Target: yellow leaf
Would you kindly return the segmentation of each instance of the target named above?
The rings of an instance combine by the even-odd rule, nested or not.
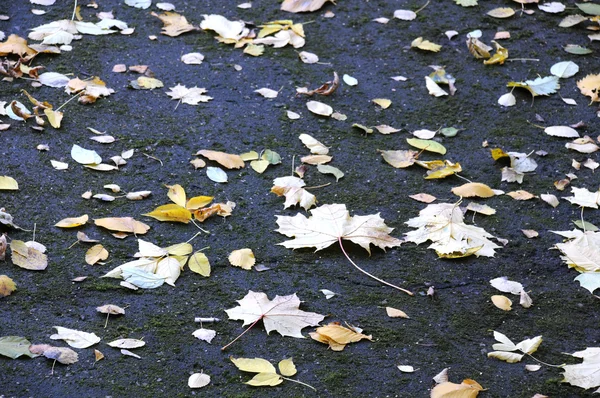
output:
[[[536,197],[536,196],[524,190],[519,190],[515,191],[506,193],[506,195],[511,196],[513,199],[518,200],[529,200]]]
[[[281,6],[281,10],[293,13],[306,12],[310,12],[318,10],[328,1],[334,2],[334,0],[284,0]]]
[[[514,15],[515,13],[514,9],[513,9],[509,7],[500,7],[491,10],[486,14],[494,18],[508,18]]]
[[[444,382],[439,384],[432,389],[430,396],[430,398],[473,398],[477,397],[478,393],[483,390],[483,387],[475,381],[470,379],[466,379],[460,384],[449,382]]]
[[[94,349],[95,361],[96,362],[100,361],[100,360],[104,359],[105,355],[104,357],[103,353],[96,349]]]
[[[250,165],[257,173],[262,174],[267,168],[270,164],[270,162],[266,160],[262,159],[260,160],[255,160],[251,161]]]
[[[407,138],[407,143],[412,146],[421,149],[431,152],[439,153],[443,155],[446,154],[446,148],[438,142],[431,140],[426,140],[415,138]]]
[[[167,195],[173,202],[181,207],[186,207],[186,194],[184,189],[181,185],[177,184],[172,186],[166,186],[169,190],[167,194]]]
[[[192,218],[192,213],[187,209],[176,204],[167,204],[158,207],[150,213],[143,214],[144,216],[148,216],[156,219],[160,221],[169,221],[185,223],[187,224]]]
[[[10,245],[12,253],[11,259],[14,264],[22,268],[32,270],[44,270],[48,264],[48,260],[45,254],[33,247],[31,247],[31,242],[26,243],[18,240],[13,240]]]
[[[577,86],[582,94],[591,98],[591,102],[600,102],[599,92],[600,88],[600,74],[590,74],[585,77],[577,82]]]
[[[185,242],[177,244],[176,244],[169,246],[163,249],[169,254],[169,255],[177,257],[182,256],[184,257],[190,254],[193,250],[192,244]]]
[[[199,29],[188,23],[187,19],[183,16],[174,12],[168,12],[168,11],[162,14],[156,14],[154,11],[150,14],[160,19],[164,24],[164,25],[160,33],[168,36],[173,37],[179,36],[183,33]]]
[[[386,307],[386,312],[389,317],[394,318],[400,317],[401,318],[410,318],[404,311],[391,307]]]
[[[87,250],[85,257],[86,264],[93,265],[100,261],[107,259],[109,255],[108,251],[100,244],[96,244]]]
[[[46,115],[51,126],[58,129],[60,127],[63,116],[63,112],[55,111],[51,109],[44,109],[44,114]]]
[[[206,277],[210,276],[211,269],[209,261],[207,257],[204,253],[198,252],[191,256],[188,262],[188,265],[191,271],[192,271]]]
[[[19,189],[17,181],[13,178],[8,176],[0,176],[0,190],[17,190]]]
[[[478,253],[484,246],[482,245],[480,246],[472,247],[467,249],[463,249],[459,251],[448,252],[444,252],[437,250],[436,249],[436,253],[440,259],[441,258],[454,259],[467,257],[474,254]]]
[[[332,157],[328,155],[307,155],[309,156],[305,156],[300,159],[302,163],[306,163],[308,164],[315,165],[324,164],[330,162],[332,159]]]
[[[112,231],[126,232],[136,234],[145,234],[151,227],[130,217],[111,217],[107,218],[98,219],[94,220],[95,225],[108,229]]]
[[[245,163],[239,155],[224,153],[224,152],[209,150],[201,150],[196,153],[196,155],[201,155],[211,160],[215,161],[225,167],[229,169],[238,169],[244,167]]]
[[[360,340],[365,339],[372,340],[372,336],[363,334],[335,323],[330,323],[330,324],[320,327],[316,329],[316,333],[326,337],[340,344],[347,344],[360,341]]]
[[[486,198],[490,197],[495,196],[494,191],[488,186],[484,184],[480,183],[467,183],[457,187],[456,187],[451,190],[455,195],[463,197],[479,197]]]
[[[206,206],[215,198],[211,196],[197,196],[188,200],[186,205],[185,206],[187,209],[192,211]]]
[[[275,373],[260,373],[255,375],[252,379],[245,383],[246,384],[254,386],[275,386],[280,384],[283,382],[283,378],[279,375]]]
[[[488,358],[495,358],[504,361],[508,363],[513,363],[520,362],[522,359],[524,355],[519,353],[502,351],[492,351],[494,352],[489,352],[487,355]]]
[[[9,295],[16,290],[16,285],[12,279],[6,275],[0,275],[0,297],[5,297]]]
[[[383,109],[387,109],[392,103],[392,101],[388,99],[382,98],[375,98],[377,99],[373,99],[372,102],[378,105]]]
[[[500,45],[496,42],[492,41],[494,44],[496,48],[496,52],[492,57],[488,59],[483,62],[485,65],[498,64],[504,64],[504,62],[508,57],[508,50]]]
[[[296,374],[297,372],[296,368],[292,360],[292,358],[288,358],[283,360],[278,363],[278,367],[280,372],[284,376],[290,377]]]
[[[66,218],[60,221],[55,224],[56,227],[65,228],[71,228],[80,226],[86,224],[88,220],[88,215],[86,214],[84,215],[79,217],[73,218]]]
[[[412,41],[411,46],[413,48],[418,48],[422,50],[430,51],[434,52],[438,52],[440,51],[442,46],[434,43],[427,40],[425,40],[421,37],[418,37]]]
[[[491,297],[492,303],[498,308],[505,311],[510,311],[512,308],[512,301],[505,296],[501,295],[495,295]]]
[[[237,358],[230,357],[230,359],[238,369],[246,372],[261,373],[271,373],[276,374],[276,370],[274,366],[268,361],[264,359],[260,358]]]
[[[264,45],[261,45],[249,44],[244,48],[243,53],[248,54],[254,56],[259,56],[263,54],[265,49]]]
[[[447,160],[444,160],[441,165],[433,165],[427,173],[426,179],[438,179],[453,175],[456,173],[463,171],[460,163],[453,163]],[[421,165],[421,163],[428,163],[426,162],[417,162],[417,164]]]
[[[228,259],[231,265],[237,266],[247,270],[250,270],[255,263],[256,262],[254,254],[251,249],[247,248],[235,250],[229,255]]]
[[[491,154],[492,158],[496,161],[503,158],[510,158],[508,154],[507,154],[500,148],[495,148],[491,149]]]

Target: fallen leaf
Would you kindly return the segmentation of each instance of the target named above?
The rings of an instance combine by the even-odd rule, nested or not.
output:
[[[443,155],[446,154],[446,148],[441,144],[435,141],[431,140],[424,140],[416,138],[407,138],[406,140],[408,144],[414,147],[428,151],[438,153]]]
[[[213,99],[213,98],[204,94],[208,91],[204,88],[197,88],[199,87],[188,88],[185,86],[178,83],[175,87],[171,87],[170,91],[166,92],[167,95],[176,100],[180,100],[180,102],[192,105],[197,105],[201,102],[207,102]]]
[[[77,330],[62,327],[58,326],[53,326],[57,331],[57,333],[50,336],[50,339],[57,340],[64,340],[66,343],[75,348],[87,348],[98,343],[101,339],[93,333],[89,333]]]
[[[128,349],[132,349],[142,347],[146,345],[146,343],[142,340],[135,339],[129,338],[125,338],[123,339],[119,339],[106,343],[108,345],[115,348]]]
[[[206,171],[207,176],[211,181],[219,183],[226,183],[228,180],[227,174],[221,169],[217,167],[207,167],[207,173]]]
[[[405,168],[410,166],[414,164],[419,153],[420,152],[409,150],[404,150],[390,151],[378,150],[381,154],[384,160],[388,163],[394,167],[399,168]]]
[[[545,77],[539,77],[534,80],[528,80],[524,82],[509,82],[506,87],[515,87],[527,89],[531,93],[533,97],[540,96],[546,96],[555,93],[560,87],[559,78],[555,76],[549,76]]]
[[[509,311],[512,310],[512,301],[505,296],[501,295],[493,295],[491,298],[493,304],[498,308],[505,311]]]
[[[316,204],[316,197],[311,193],[302,188],[307,184],[300,178],[292,176],[288,176],[286,177],[281,177],[274,179],[273,184],[275,185],[271,188],[271,192],[279,196],[285,196],[286,200],[284,204],[284,208],[288,208],[297,204],[307,210]]]
[[[107,259],[109,255],[108,251],[100,244],[97,244],[88,249],[85,255],[85,260],[88,265],[93,265],[99,262]]]
[[[567,78],[571,77],[576,74],[579,70],[579,66],[575,63],[571,61],[563,61],[555,64],[551,67],[550,72],[554,75],[560,78]]]
[[[309,111],[318,115],[330,117],[332,115],[333,111],[332,107],[326,104],[316,101],[308,101],[306,105]]]
[[[392,103],[392,101],[388,99],[380,98],[375,98],[377,99],[373,99],[372,102],[378,105],[383,109],[387,109]]]
[[[188,23],[187,19],[183,16],[174,12],[168,12],[168,11],[162,14],[157,14],[153,12],[150,14],[160,19],[164,24],[164,25],[160,33],[171,37],[175,37],[190,31],[199,29]]]
[[[330,1],[333,2],[333,0],[284,0],[280,8],[281,10],[293,13],[306,12],[310,12],[319,10],[324,4]]]
[[[567,138],[571,138],[580,137],[579,133],[574,129],[568,126],[551,126],[545,128],[544,131],[547,135]]]
[[[395,318],[399,318],[397,317],[404,318],[410,318],[404,311],[391,307],[386,307],[386,314],[389,316],[387,317]]]
[[[6,275],[0,275],[0,297],[5,297],[11,295],[16,289],[16,285],[12,279]],[[0,349],[0,354],[1,352],[1,347]],[[1,341],[0,339],[0,343],[1,345]]]
[[[418,193],[420,194],[409,195],[409,197],[417,201],[425,203],[431,203],[437,199],[437,198],[432,195],[431,195],[424,193]]]
[[[35,244],[37,242],[25,242],[13,239],[10,244],[11,250],[11,259],[13,263],[21,268],[38,271],[46,269],[48,265],[48,257],[42,252],[46,250],[42,247],[44,250],[38,250]]]
[[[192,271],[206,277],[210,276],[211,269],[209,261],[207,257],[204,253],[197,252],[190,257],[188,261],[188,266],[190,269]]]
[[[357,342],[363,339],[372,340],[372,336],[363,334],[358,332],[353,329],[342,326],[338,323],[331,323],[327,325],[319,327],[313,332],[309,333],[310,337],[317,341],[330,345],[328,347],[334,351],[340,351],[344,349],[347,344]]]
[[[480,183],[467,183],[454,188],[450,191],[456,195],[462,197],[476,197],[487,198],[495,196],[495,192],[491,188],[484,184]]]
[[[279,92],[268,88],[260,88],[262,89],[254,90],[254,92],[255,92],[263,96],[263,97],[273,99],[271,98],[276,98]]]
[[[432,398],[474,398],[478,396],[479,392],[483,390],[483,387],[475,381],[471,379],[464,379],[461,384],[458,384],[450,382],[444,382],[437,385],[432,389],[430,396]]]
[[[434,52],[438,52],[440,51],[442,46],[429,41],[422,38],[423,37],[418,37],[411,42],[411,47],[414,48],[420,48],[418,49]]]
[[[229,169],[237,169],[242,168],[246,165],[239,155],[229,154],[224,152],[209,150],[204,150],[197,151],[196,155],[201,155],[211,160],[215,161],[225,167]]]
[[[304,338],[300,331],[305,327],[318,325],[324,318],[324,316],[316,313],[306,312],[298,309],[301,302],[295,294],[287,296],[275,296],[274,300],[269,300],[265,293],[249,291],[247,295],[242,300],[237,300],[239,306],[226,310],[230,319],[235,320],[244,320],[243,326],[255,323],[259,320],[262,320],[267,334],[274,330],[283,336],[289,336],[299,338]]]
[[[298,55],[302,62],[308,64],[313,64],[318,62],[319,58],[316,54],[305,51],[301,51],[303,52],[298,53]]]
[[[108,218],[103,218],[94,220],[95,225],[108,229],[112,231],[124,232],[136,234],[145,234],[151,227],[130,217],[110,217]]]
[[[493,257],[499,246],[488,239],[494,237],[480,227],[464,224],[463,210],[455,204],[445,203],[431,204],[419,212],[419,216],[408,220],[405,224],[416,229],[405,234],[405,239],[418,245],[429,240],[433,243],[428,247],[435,250],[439,257],[448,258],[458,258],[471,255]]]
[[[590,97],[591,102],[600,102],[600,99],[598,95],[598,91],[600,88],[600,74],[588,74],[587,76],[577,82],[577,86],[582,94]]]
[[[513,199],[518,200],[529,200],[535,198],[536,196],[524,190],[519,190],[515,191],[506,193],[506,195],[511,196]]]
[[[299,138],[306,147],[310,150],[312,154],[325,155],[329,153],[329,148],[320,142],[310,135],[304,133],[300,134]]]
[[[56,227],[65,228],[72,228],[80,226],[86,224],[89,218],[87,214],[84,215],[79,217],[73,218],[66,218],[60,221],[55,224]]]
[[[202,373],[193,373],[188,379],[188,387],[193,388],[201,388],[206,386],[210,383],[211,379],[209,375]]]
[[[494,344],[492,348],[497,351],[489,352],[487,355],[488,357],[495,358],[511,363],[519,362],[523,358],[524,354],[533,354],[542,342],[542,336],[537,336],[531,339],[527,339],[515,344],[505,335],[494,330],[494,337],[499,343]],[[513,351],[520,351],[522,354],[517,353]]]
[[[202,64],[202,63],[204,59],[204,55],[200,53],[188,53],[181,56],[181,61],[186,64],[198,65]]]
[[[229,256],[228,259],[231,265],[239,267],[248,270],[252,269],[252,267],[256,262],[254,254],[251,249],[247,248],[243,248],[245,249],[240,249],[232,251]]]
[[[192,335],[200,340],[206,341],[210,344],[215,336],[216,336],[216,331],[208,329],[203,328],[195,330],[192,334]]]
[[[0,176],[0,190],[18,190],[19,188],[17,181],[13,178],[8,176]]]
[[[394,11],[394,18],[407,21],[414,20],[417,16],[417,15],[414,11],[408,10],[399,9]]]
[[[504,18],[508,18],[514,15],[515,13],[514,9],[507,7],[499,7],[501,8],[496,8],[489,11],[489,12],[486,14],[494,18],[498,18],[502,19]]]

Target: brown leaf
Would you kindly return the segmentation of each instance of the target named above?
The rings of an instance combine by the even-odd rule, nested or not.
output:
[[[235,154],[230,154],[218,151],[208,150],[201,150],[196,153],[196,155],[201,155],[211,160],[215,161],[225,167],[229,169],[235,169],[244,168],[245,164],[241,157]]]
[[[338,74],[334,71],[334,78],[332,81],[328,81],[316,89],[306,91],[298,92],[298,94],[303,94],[309,96],[316,94],[326,96],[333,94],[339,86],[339,78]]]

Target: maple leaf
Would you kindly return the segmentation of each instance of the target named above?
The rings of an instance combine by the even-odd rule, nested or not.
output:
[[[300,178],[292,176],[290,176],[275,178],[273,182],[274,186],[271,188],[271,192],[279,196],[285,196],[286,200],[284,204],[284,208],[288,208],[294,205],[298,204],[306,210],[308,211],[316,202],[316,197],[311,193],[302,188],[307,184]]]
[[[564,365],[562,366],[565,371],[563,374],[563,382],[586,389],[600,386],[600,347],[589,347],[584,350],[576,352],[570,355],[574,357],[583,359],[582,363],[574,365]]]
[[[162,14],[156,14],[155,12],[151,12],[151,15],[156,17],[160,19],[164,24],[161,33],[168,36],[175,37],[187,32],[198,29],[198,28],[188,23],[187,19],[183,16],[174,12],[166,12]]]
[[[567,238],[566,242],[555,244],[555,247],[563,254],[562,259],[570,268],[574,268],[580,272],[600,272],[600,232],[575,230],[571,231],[550,231]]]
[[[234,342],[259,321],[262,320],[268,335],[271,331],[275,330],[283,336],[289,336],[297,338],[305,338],[301,333],[301,329],[305,327],[318,325],[324,318],[324,316],[316,313],[306,312],[299,309],[300,301],[296,294],[285,296],[275,296],[274,300],[269,300],[265,293],[249,291],[247,295],[242,299],[236,301],[241,305],[227,310],[226,311],[230,319],[235,320],[244,320],[243,326],[251,324],[251,326],[239,336],[230,343],[222,348],[222,351]]]
[[[587,207],[597,209],[600,202],[600,190],[592,192],[585,188],[572,187],[572,192],[574,196],[568,197],[562,197],[565,199],[572,203],[572,204],[576,204],[582,207]]]
[[[276,231],[294,239],[279,243],[285,247],[295,249],[299,248],[314,247],[318,251],[328,247],[337,242],[348,260],[353,266],[366,275],[382,283],[411,295],[411,292],[380,279],[367,272],[354,263],[343,248],[342,240],[349,240],[361,246],[371,254],[370,248],[371,244],[383,249],[399,246],[403,242],[389,235],[393,228],[388,227],[378,213],[373,215],[351,217],[344,204],[326,204],[311,210],[311,217],[307,218],[301,213],[293,217],[285,216],[277,216],[277,223],[280,227]]]
[[[169,89],[172,90],[165,93],[174,99],[180,100],[180,102],[192,105],[197,105],[201,102],[207,102],[213,99],[213,98],[204,94],[208,91],[204,88],[193,87],[189,89],[183,85],[177,84],[176,86]]]
[[[433,243],[428,247],[435,250],[439,257],[446,258],[458,258],[471,255],[493,257],[495,253],[494,249],[501,247],[487,239],[494,237],[482,228],[465,224],[463,220],[463,210],[455,204],[445,203],[431,204],[419,212],[419,216],[408,220],[405,224],[418,230],[405,233],[405,240],[419,244],[429,240]]]
[[[595,102],[600,102],[599,94],[600,86],[600,74],[590,74],[585,77],[577,82],[577,86],[582,94],[590,97],[592,103]]]
[[[42,44],[52,45],[53,44],[65,44],[67,45],[77,38],[77,33],[96,35],[103,35],[118,32],[115,30],[106,29],[99,25],[89,22],[68,20],[64,19],[39,26],[33,29],[31,33],[29,33],[28,38],[35,40],[42,40]]]
[[[15,34],[11,34],[4,42],[0,43],[0,56],[5,56],[9,54],[15,54],[21,56],[25,55],[32,56],[38,52],[28,46],[26,40],[22,38]]]

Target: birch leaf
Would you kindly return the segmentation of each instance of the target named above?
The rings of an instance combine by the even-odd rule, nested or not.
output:
[[[107,259],[109,255],[108,251],[100,244],[97,244],[88,249],[85,255],[85,260],[87,264],[92,265],[96,264],[97,262],[102,261]]]
[[[228,259],[231,265],[239,267],[248,270],[252,269],[252,267],[256,262],[254,254],[251,249],[247,248],[235,250],[229,254]]]
[[[560,78],[566,78],[571,77],[576,74],[579,70],[579,66],[575,63],[571,61],[563,61],[553,65],[550,70],[551,74]]]
[[[442,46],[429,41],[422,38],[423,37],[418,37],[411,42],[411,47],[414,48],[420,48],[418,49],[434,52],[438,52],[440,51]]]
[[[190,269],[192,271],[206,277],[210,276],[211,269],[209,261],[207,257],[204,253],[197,252],[190,257],[188,261],[188,266]]]
[[[318,115],[330,117],[332,115],[333,111],[332,107],[326,104],[316,101],[308,101],[306,105],[309,111]]]
[[[60,221],[55,224],[56,227],[65,228],[72,228],[80,226],[86,224],[89,218],[87,214],[84,215],[79,217],[70,218],[66,218]]]
[[[524,82],[509,82],[506,87],[515,87],[527,89],[531,93],[533,97],[540,96],[547,96],[556,92],[560,87],[559,78],[555,76],[549,76],[545,77],[539,77],[533,80],[528,80]]]
[[[11,295],[16,289],[16,285],[12,279],[6,275],[0,275],[0,297],[5,297]],[[0,343],[1,345],[1,340]]]

